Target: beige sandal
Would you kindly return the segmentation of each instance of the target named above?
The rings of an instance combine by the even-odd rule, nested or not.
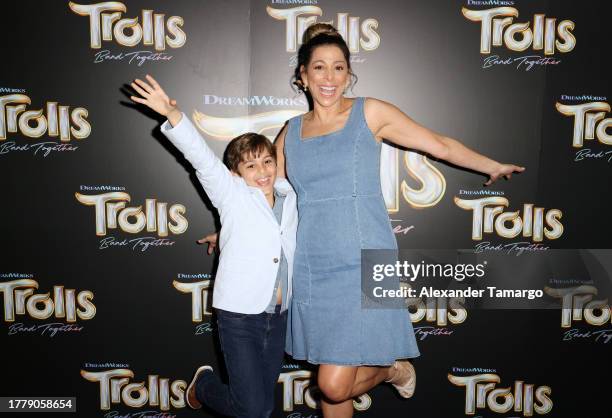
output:
[[[416,372],[411,363],[407,360],[403,360],[399,361],[395,361],[392,367],[396,370],[392,378],[385,380],[385,382],[391,383],[398,391],[400,395],[405,398],[409,398],[413,396],[416,384]]]

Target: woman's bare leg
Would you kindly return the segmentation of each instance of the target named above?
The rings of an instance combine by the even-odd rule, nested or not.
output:
[[[366,392],[380,383],[390,378],[395,370],[390,366],[377,367],[373,366],[360,366],[358,369],[353,386],[351,397],[358,396]]]
[[[338,403],[334,403],[323,398],[321,401],[321,407],[323,414],[323,418],[352,418],[354,409],[353,406],[353,400],[351,399]]]
[[[353,403],[352,398],[361,395],[381,382],[389,378],[393,370],[390,366],[384,367],[362,366],[345,366],[324,364],[319,366],[318,379],[318,385],[324,396],[321,402],[323,414],[325,418],[349,418],[353,416]]]

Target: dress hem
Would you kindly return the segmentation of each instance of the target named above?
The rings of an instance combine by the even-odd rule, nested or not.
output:
[[[420,356],[420,352],[413,352],[408,354],[402,355],[393,360],[384,360],[386,361],[375,360],[363,361],[359,363],[343,361],[322,359],[320,360],[311,359],[306,356],[298,356],[286,351],[293,359],[298,360],[302,360],[315,365],[328,364],[332,365],[351,366],[391,366],[396,360],[405,359],[409,359],[416,358]]]

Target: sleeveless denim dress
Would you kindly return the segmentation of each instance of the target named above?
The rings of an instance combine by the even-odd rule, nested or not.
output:
[[[325,135],[301,139],[301,116],[290,119],[285,140],[285,153],[288,177],[297,194],[299,218],[293,276],[293,296],[289,310],[285,351],[294,358],[316,364],[355,365],[391,365],[396,359],[418,357],[419,353],[408,309],[361,309],[361,249],[397,249],[397,243],[391,227],[380,184],[380,143],[376,141],[366,122],[364,114],[364,98],[355,98],[348,120],[343,129]]]

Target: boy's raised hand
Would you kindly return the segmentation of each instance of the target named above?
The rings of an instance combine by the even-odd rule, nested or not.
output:
[[[177,102],[169,98],[154,78],[147,74],[146,78],[148,82],[136,79],[131,83],[131,87],[143,97],[130,96],[131,100],[137,103],[144,104],[161,115],[167,117],[171,113],[176,113],[178,110],[176,106]]]

